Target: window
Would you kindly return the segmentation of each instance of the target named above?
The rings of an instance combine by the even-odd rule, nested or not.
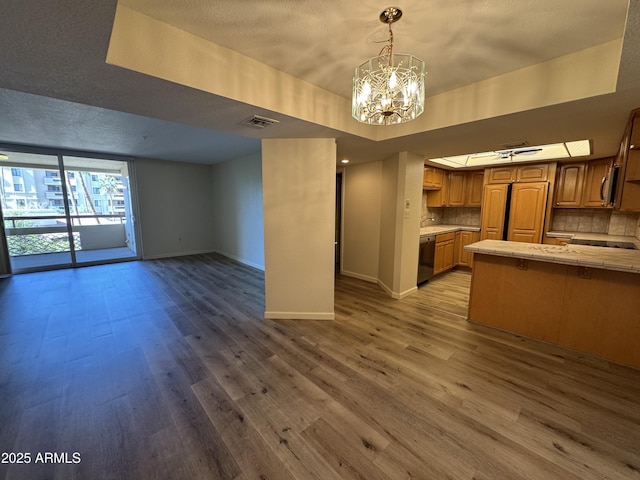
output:
[[[75,178],[75,173],[73,172],[67,172],[68,179],[69,178]]]
[[[58,178],[58,172],[56,171],[46,171],[45,174],[46,177],[49,178]]]
[[[93,187],[93,194],[99,195],[100,193],[100,188],[96,187]]]
[[[101,200],[94,200],[94,206],[100,208],[101,208],[102,204]]]
[[[50,192],[61,192],[61,187],[59,186],[52,185],[48,185],[47,187],[47,191]]]
[[[16,202],[17,207],[26,207],[26,201],[23,199],[17,199]]]
[[[71,186],[71,192],[75,192],[77,191],[77,187],[75,186]]]
[[[16,183],[15,185],[14,183],[14,191],[16,192],[20,192],[24,191],[23,185],[21,184]]]
[[[64,204],[62,200],[51,200],[50,203],[51,206],[60,207],[64,207]]]
[[[21,177],[22,175],[21,169],[17,168],[11,168],[12,176],[17,177]]]
[[[91,180],[95,182],[99,181],[98,175],[92,174],[91,176]]]

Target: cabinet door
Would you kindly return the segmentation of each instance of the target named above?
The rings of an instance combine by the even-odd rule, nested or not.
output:
[[[479,240],[479,232],[465,231],[461,231],[456,233],[454,261],[455,265],[459,265],[469,267],[471,267],[473,253],[464,250],[464,247]]]
[[[537,243],[541,243],[546,209],[548,189],[548,182],[533,182],[531,183],[524,183],[514,184],[511,195],[511,203],[508,228],[507,240],[519,242]]]
[[[426,166],[425,165],[423,175],[423,188],[428,189],[438,189],[442,188],[443,178],[443,170],[434,167]]]
[[[436,243],[435,247],[434,262],[434,269],[433,274],[435,275],[444,271],[445,255],[444,251],[446,242],[442,242],[440,243]]]
[[[607,176],[612,165],[612,159],[609,158],[598,160],[586,162],[586,177],[582,197],[582,207],[604,207],[602,197],[602,189]]]
[[[444,254],[443,264],[444,270],[448,270],[453,268],[454,256],[454,241],[453,239],[444,243],[444,247],[443,256]]]
[[[498,183],[513,183],[516,179],[516,166],[509,166],[507,167],[495,167],[487,169],[488,171],[488,179],[487,183],[491,184]]]
[[[506,208],[507,195],[509,188],[509,184],[497,184],[495,185],[485,185],[484,190],[483,201],[481,213],[481,239],[485,239],[502,240],[504,228]]]
[[[517,167],[516,181],[519,182],[544,181],[548,181],[549,164],[545,163],[546,164],[523,165]]]
[[[449,193],[449,178],[447,174],[444,174],[442,180],[442,184],[440,189],[434,190],[427,190],[427,207],[440,207],[448,205]]]
[[[467,176],[465,172],[451,172],[449,175],[449,196],[447,206],[464,206],[465,194],[466,178]]]
[[[566,207],[573,208],[580,207],[582,202],[582,195],[585,166],[585,162],[566,164],[560,165],[555,200],[556,207]]]
[[[478,172],[468,172],[467,181],[467,195],[465,203],[466,206],[482,206],[482,197],[484,181],[484,174],[483,170]]]

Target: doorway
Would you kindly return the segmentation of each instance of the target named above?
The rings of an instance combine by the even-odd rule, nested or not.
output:
[[[58,152],[41,149],[25,149],[1,145],[0,150],[0,208],[2,216],[2,234],[0,238],[0,266],[0,274],[29,272],[134,259],[138,258],[132,184],[132,162],[127,159],[97,157],[75,152]]]

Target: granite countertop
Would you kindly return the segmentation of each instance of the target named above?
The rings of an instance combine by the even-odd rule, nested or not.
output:
[[[492,240],[483,240],[463,247],[468,251],[481,254],[528,259],[538,261],[580,266],[635,273],[640,274],[640,250],[632,250],[571,244],[563,246]],[[634,237],[623,237],[598,234],[585,234],[590,235],[589,239],[596,239],[617,240],[621,238],[626,240],[633,239],[637,246],[640,242]],[[591,235],[600,235],[597,239]]]
[[[549,231],[546,235],[551,238],[567,238],[581,240],[596,240],[616,242],[630,242],[636,244],[636,248],[640,248],[640,241],[635,237],[631,236],[611,235],[600,233],[565,232],[557,232]]]
[[[433,226],[421,227],[420,231],[420,235],[433,235],[442,234],[451,232],[462,231],[472,231],[479,232],[481,227],[461,225],[431,225]]]

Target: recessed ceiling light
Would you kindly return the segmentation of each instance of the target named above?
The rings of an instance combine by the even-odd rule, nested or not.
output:
[[[351,161],[350,160],[345,158],[346,159],[342,159],[341,162],[343,164],[347,164]]]
[[[0,160],[4,160],[8,159],[8,155],[1,153],[0,154]]]

